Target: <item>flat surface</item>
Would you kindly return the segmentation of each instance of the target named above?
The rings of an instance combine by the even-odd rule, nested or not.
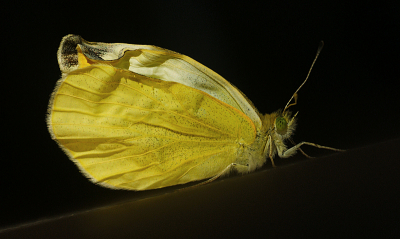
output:
[[[273,169],[262,170],[249,175],[226,178],[206,185],[179,191],[169,190],[159,195],[150,195],[142,199],[136,199],[138,193],[132,193],[130,201],[106,205],[98,208],[64,215],[1,231],[0,238],[99,238],[190,237],[205,238],[209,237],[266,235],[264,236],[309,235],[320,236],[324,238],[375,235],[381,238],[399,236],[400,208],[398,201],[399,190],[398,186],[400,162],[397,158],[400,154],[399,139],[321,158],[294,163]]]

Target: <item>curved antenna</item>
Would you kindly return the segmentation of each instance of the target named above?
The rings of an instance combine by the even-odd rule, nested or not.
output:
[[[307,81],[313,67],[324,45],[324,43],[325,42],[321,41],[318,48],[316,55],[307,75],[306,78],[300,86],[295,92],[290,99],[286,105],[283,111],[283,112],[291,106],[296,105],[297,103],[297,97],[298,97],[297,93],[305,83]],[[294,97],[295,101],[295,102],[291,104],[289,104],[292,100]]]

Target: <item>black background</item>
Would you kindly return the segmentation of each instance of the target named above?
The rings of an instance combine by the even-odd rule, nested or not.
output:
[[[191,220],[180,220],[185,225],[174,225],[179,232],[181,226],[205,236],[214,233],[205,224],[210,224],[227,235],[241,227],[231,227],[229,222],[243,221],[243,231],[250,231],[248,224],[254,225],[253,231],[297,225],[289,219],[273,225],[266,223],[274,220],[273,215],[264,215],[266,218],[252,217],[250,210],[247,218],[239,218],[237,212],[245,209],[229,200],[233,194],[248,201],[263,196],[257,193],[257,181],[250,181],[248,186],[256,191],[238,191],[234,185],[254,176],[232,177],[212,183],[220,186],[218,190],[207,190],[209,185],[175,193],[172,188],[142,192],[115,191],[91,184],[51,139],[46,127],[45,118],[49,98],[60,75],[56,55],[61,38],[68,34],[78,34],[88,41],[155,45],[187,55],[217,72],[245,93],[261,113],[270,113],[283,107],[304,79],[314,58],[319,42],[324,39],[325,46],[305,86],[300,90],[298,104],[291,110],[299,110],[297,131],[294,137],[295,142],[307,141],[338,148],[349,149],[366,148],[377,143],[400,138],[399,109],[399,52],[400,8],[397,2],[354,3],[290,2],[273,3],[201,1],[141,2],[134,1],[122,2],[86,3],[78,2],[32,3],[9,8],[10,15],[5,15],[3,28],[2,101],[2,133],[1,182],[2,188],[0,230],[37,221],[45,223],[59,216],[129,201],[148,200],[158,206],[165,202],[162,195],[169,193],[181,201],[186,197],[193,204],[186,207],[212,210],[212,217],[198,221],[195,213],[191,214]],[[160,230],[156,223],[171,224],[185,207],[176,204],[171,215],[158,215],[156,211],[141,211],[159,219],[153,226],[150,216],[148,227],[137,228],[138,232]],[[275,159],[277,167],[288,164],[297,166],[309,162],[299,153],[292,159]],[[362,155],[347,156],[350,160],[356,158],[357,163],[342,165],[352,172],[364,167]],[[332,152],[304,146],[306,153],[315,156],[328,155]],[[385,164],[385,157],[378,154],[374,160],[367,161],[370,168]],[[325,173],[351,183],[351,173],[346,174],[349,178],[342,178],[339,168]],[[280,174],[267,163],[262,172],[271,172],[290,181],[290,175]],[[345,199],[337,198],[338,210],[351,211]],[[344,184],[340,195],[351,194],[352,186]],[[193,192],[213,200],[196,201]],[[377,221],[388,220],[389,213],[372,218]],[[324,225],[328,236],[336,224]],[[266,205],[257,200],[253,206],[262,210]],[[398,189],[399,181],[393,180],[391,189]],[[99,224],[97,230],[107,229],[107,224]],[[226,223],[219,227],[222,212]],[[222,210],[218,205],[229,205],[229,210]],[[329,213],[320,212],[321,218],[329,217]],[[59,228],[67,233],[74,228]],[[258,173],[258,180],[267,180]],[[391,210],[395,214],[399,212],[398,207]],[[377,151],[384,146],[370,148]],[[284,214],[295,219],[296,215]],[[275,196],[280,197],[278,189]],[[313,194],[307,196],[312,200]]]

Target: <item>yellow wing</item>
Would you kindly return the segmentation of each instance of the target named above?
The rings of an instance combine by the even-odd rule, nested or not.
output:
[[[66,35],[62,41],[58,53],[59,64],[62,72],[66,73],[74,69],[80,68],[86,65],[101,63],[111,65],[118,68],[127,70],[153,78],[180,83],[202,91],[223,102],[241,111],[249,117],[253,122],[257,129],[261,129],[262,124],[259,113],[249,99],[235,87],[218,74],[200,63],[187,56],[169,50],[154,46],[148,45],[127,44],[117,43],[112,44],[89,42],[76,35]],[[248,60],[240,55],[237,60]]]
[[[67,154],[78,166],[84,174],[94,182],[106,187],[117,189],[142,190],[159,188],[209,178],[219,173],[235,160],[242,144],[251,145],[256,137],[256,129],[251,119],[235,108],[199,90],[174,82],[169,82],[151,78],[125,70],[102,64],[88,65],[84,68],[74,69],[66,73],[58,83],[49,105],[48,125],[52,136]]]

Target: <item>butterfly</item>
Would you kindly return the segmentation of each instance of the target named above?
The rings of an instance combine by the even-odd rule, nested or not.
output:
[[[62,77],[57,83],[49,103],[47,119],[48,128],[52,137],[86,177],[96,184],[113,189],[138,190],[149,190],[202,180],[209,182],[225,174],[235,171],[242,174],[254,171],[262,166],[269,157],[274,167],[273,158],[277,155],[282,158],[291,157],[304,144],[326,149],[340,150],[307,142],[303,142],[288,148],[285,143],[290,141],[296,126],[296,116],[286,109],[297,103],[297,93],[305,81],[294,94],[284,109],[270,114],[260,114],[249,99],[238,89],[222,77],[210,69],[189,57],[157,46],[114,43],[116,44],[89,42],[76,35],[67,35],[62,39],[57,55]],[[321,44],[313,65],[322,47]]]

